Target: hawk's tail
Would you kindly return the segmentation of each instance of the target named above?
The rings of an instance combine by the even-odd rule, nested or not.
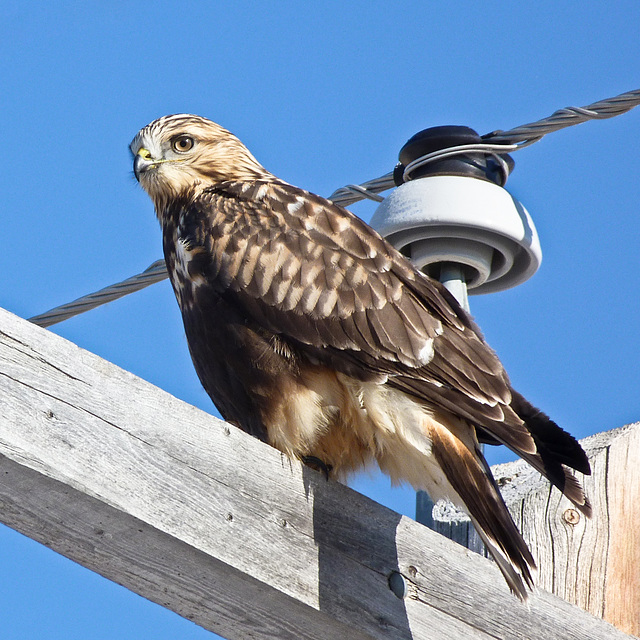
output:
[[[482,540],[503,574],[512,592],[523,601],[527,599],[529,589],[533,587],[533,575],[536,567],[532,555],[514,522],[504,502],[489,468],[481,452],[476,448],[470,448],[455,435],[455,425],[446,425],[440,426],[431,422],[429,435],[432,443],[432,451],[439,466],[446,478],[454,495],[444,487],[439,487],[454,503],[468,514]]]
[[[536,454],[518,452],[525,460],[541,473],[554,485],[581,511],[589,518],[591,515],[591,506],[580,484],[570,469],[589,475],[592,471],[586,454],[576,439],[560,427],[545,414],[528,402],[521,394],[513,390],[511,408],[525,423],[536,445]]]

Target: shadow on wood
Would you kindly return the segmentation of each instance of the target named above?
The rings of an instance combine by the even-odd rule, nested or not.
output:
[[[412,638],[403,598],[393,597],[389,584],[391,574],[400,572],[396,548],[397,529],[402,516],[369,500],[363,501],[360,495],[351,491],[343,491],[344,487],[336,483],[328,482],[321,473],[303,467],[306,491],[313,495],[313,533],[317,549],[318,591],[318,609],[348,623],[363,616],[369,618],[364,628],[380,630],[384,638]],[[380,594],[386,594],[381,600]]]

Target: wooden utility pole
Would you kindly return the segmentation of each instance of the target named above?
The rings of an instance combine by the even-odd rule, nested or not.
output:
[[[593,517],[587,520],[571,503],[522,460],[494,466],[492,470],[513,517],[535,558],[538,566],[537,585],[610,622],[628,633],[640,636],[640,500],[640,422],[585,438],[581,443],[588,455],[592,469],[592,476],[579,476],[593,505]],[[434,509],[429,525],[435,530],[469,548],[482,553],[484,549],[466,515],[449,504],[441,503]]]
[[[283,456],[278,451],[57,336],[0,309],[0,518],[4,523],[89,568],[227,638],[296,640],[439,639],[553,638],[557,640],[620,639],[629,637],[601,620],[544,591],[532,595],[528,606],[511,596],[496,566],[428,529]]]

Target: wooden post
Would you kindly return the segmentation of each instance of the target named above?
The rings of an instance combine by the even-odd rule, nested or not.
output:
[[[580,442],[590,458],[592,476],[579,476],[593,505],[593,516],[589,521],[522,460],[494,466],[492,470],[509,508],[538,564],[537,585],[608,621],[628,633],[640,636],[640,422],[586,438]],[[468,518],[449,504],[439,503],[433,511],[433,529],[474,550],[478,548]]]
[[[599,475],[606,484],[606,493],[601,507],[608,516],[608,527],[609,541],[604,575],[600,573],[599,578],[605,584],[603,618],[628,633],[640,636],[640,422],[627,428],[619,430],[616,438],[603,441],[597,457]],[[600,614],[595,608],[588,607],[589,612]]]
[[[274,449],[53,334],[0,310],[0,517],[4,523],[97,572],[229,639],[323,640],[492,638],[619,639],[628,637],[608,624],[541,590],[525,606],[512,596],[493,564],[420,525],[283,456]]]

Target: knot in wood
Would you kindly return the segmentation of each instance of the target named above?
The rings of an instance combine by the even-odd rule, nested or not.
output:
[[[580,514],[574,509],[571,508],[564,511],[563,516],[564,521],[568,524],[573,526],[579,523],[580,519]]]

